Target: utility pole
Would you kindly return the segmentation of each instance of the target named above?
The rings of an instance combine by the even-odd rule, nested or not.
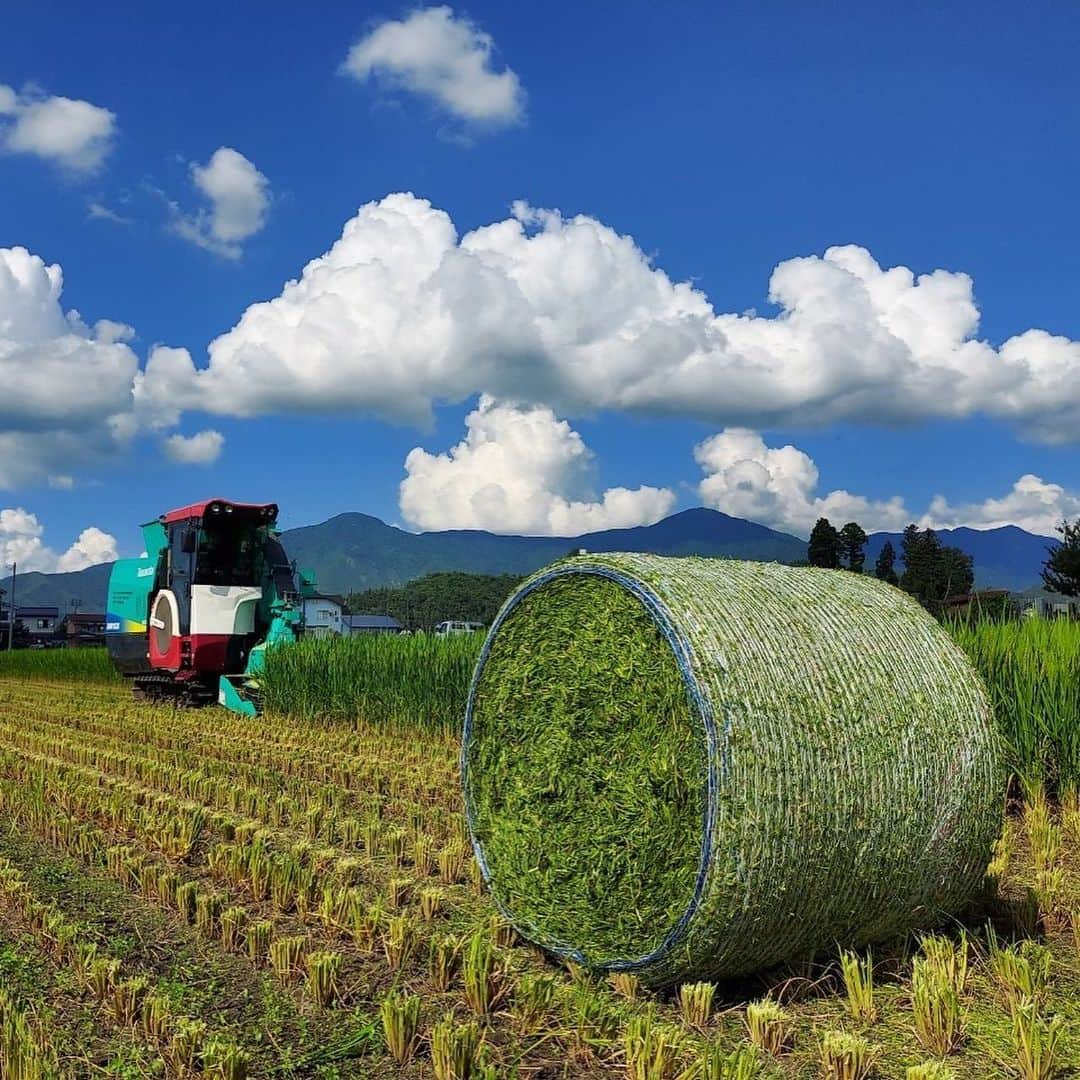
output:
[[[17,563],[13,561],[12,566],[9,608],[8,649],[9,652],[13,650],[14,629],[16,608],[15,607],[15,590]]]

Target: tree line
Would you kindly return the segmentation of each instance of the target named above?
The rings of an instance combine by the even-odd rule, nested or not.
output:
[[[944,545],[932,528],[919,529],[913,522],[904,530],[899,557],[903,564],[903,573],[897,574],[898,555],[891,541],[885,542],[874,564],[874,576],[906,591],[932,612],[941,614],[950,599],[970,594],[974,585],[974,558],[957,547]],[[808,542],[808,565],[864,573],[868,535],[857,522],[849,522],[838,530],[824,516],[816,522]],[[1062,541],[1050,547],[1041,574],[1045,589],[1071,596],[1080,596],[1080,522],[1080,518],[1075,523],[1063,522],[1057,529]]]
[[[349,594],[345,600],[346,610],[356,614],[388,614],[395,618],[406,628],[431,631],[439,622],[447,620],[464,620],[490,625],[502,604],[523,579],[515,575],[484,575],[459,572],[442,572],[429,574],[400,586],[374,588]]]
[[[874,576],[908,592],[930,611],[940,613],[952,598],[969,594],[974,586],[974,564],[973,557],[956,547],[945,545],[932,529],[910,524],[903,532],[899,559],[903,564],[902,574],[897,572],[898,555],[891,541],[885,542],[874,564]],[[857,522],[849,522],[838,530],[823,516],[815,525],[808,541],[808,563],[813,566],[864,573],[868,535]]]

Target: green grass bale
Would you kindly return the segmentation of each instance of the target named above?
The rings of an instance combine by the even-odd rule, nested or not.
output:
[[[651,985],[739,975],[842,944],[859,945],[940,921],[959,910],[979,886],[1001,823],[1005,778],[999,743],[983,686],[962,651],[914,601],[892,586],[851,573],[709,559],[617,554],[576,557],[533,576],[503,606],[475,670],[461,749],[464,793],[474,848],[495,901],[523,936],[550,951],[601,970],[631,970]]]

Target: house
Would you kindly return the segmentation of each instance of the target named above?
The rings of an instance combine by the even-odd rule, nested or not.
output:
[[[22,623],[29,637],[31,643],[44,643],[54,638],[59,621],[59,608],[46,606],[24,606],[16,608],[16,622]]]
[[[347,632],[343,624],[342,600],[337,597],[317,593],[304,598],[304,621],[305,633],[320,637],[341,634]]]
[[[348,628],[347,632],[353,634],[363,633],[374,634],[400,634],[403,629],[402,625],[393,617],[386,615],[344,615],[343,624]]]
[[[1059,593],[1052,592],[1036,587],[1014,594],[1019,614],[1027,616],[1039,616],[1047,618],[1062,617],[1080,619],[1080,597],[1072,597]]]
[[[56,635],[66,646],[105,645],[105,627],[106,619],[104,613],[84,612],[74,612],[65,615],[57,628]]]
[[[955,617],[963,618],[972,616],[993,617],[1011,617],[1017,613],[1015,597],[1006,589],[986,589],[976,592],[956,595],[947,599],[944,605],[946,612]]]

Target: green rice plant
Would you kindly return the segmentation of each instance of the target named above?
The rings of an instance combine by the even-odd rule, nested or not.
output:
[[[680,986],[678,999],[680,1011],[683,1019],[689,1026],[701,1029],[706,1027],[711,1017],[716,985],[710,982],[699,982],[695,983],[685,983]]]
[[[863,959],[852,951],[843,950],[840,957],[842,975],[849,1011],[854,1019],[868,1023],[876,1018],[876,1010],[874,1002],[873,965],[869,951]]]
[[[638,976],[630,972],[621,971],[610,974],[609,982],[617,994],[629,1001],[637,1001],[641,991],[641,982]]]
[[[433,1026],[431,1037],[431,1051],[432,1069],[435,1080],[474,1080],[478,1077],[482,1063],[482,1052],[483,1042],[480,1030],[475,1021],[459,1024],[451,1012],[447,1014]]]
[[[432,922],[443,909],[446,895],[440,889],[428,887],[421,890],[419,894],[419,908],[422,920],[426,922]]]
[[[163,1040],[170,1028],[172,1021],[172,1013],[171,1002],[165,994],[155,991],[147,994],[143,997],[140,1012],[140,1026],[147,1037],[155,1042]]]
[[[956,1080],[956,1074],[947,1064],[941,1061],[933,1060],[906,1068],[905,1075],[905,1080]]]
[[[263,702],[270,711],[319,722],[338,721],[402,724],[414,728],[447,731],[457,728],[463,714],[473,668],[483,642],[483,635],[459,635],[440,637],[428,633],[408,636],[362,635],[305,638],[287,648],[267,650],[262,686]]]
[[[357,902],[352,906],[350,921],[353,940],[361,951],[368,953],[373,950],[379,937],[379,933],[386,921],[386,914],[382,907],[381,900],[364,908]]]
[[[373,819],[366,823],[363,834],[365,854],[372,860],[380,853],[382,842],[382,836],[383,826],[381,820]]]
[[[0,1076],[14,1080],[58,1080],[62,1075],[55,1050],[44,1034],[33,1025],[19,1003],[7,987],[0,986]]]
[[[966,931],[962,930],[955,942],[943,935],[933,934],[923,935],[920,939],[920,945],[927,967],[937,972],[943,980],[955,988],[957,995],[963,995],[967,986],[969,966],[969,943]]]
[[[174,1070],[183,1076],[194,1069],[199,1059],[206,1037],[207,1027],[206,1022],[188,1017],[182,1016],[177,1018],[173,1026],[167,1056]]]
[[[92,960],[88,973],[88,984],[95,997],[100,1001],[104,1002],[112,993],[120,970],[120,961],[114,958],[98,957]]]
[[[1064,797],[1080,790],[1080,624],[1072,620],[1035,620],[959,622],[949,627],[952,634],[969,655],[988,688],[998,724],[1008,742],[1012,769],[1028,791],[1044,786]]]
[[[140,1014],[143,1000],[149,988],[149,980],[144,976],[138,976],[115,982],[111,995],[111,1008],[117,1023],[124,1026],[131,1026]]]
[[[1047,1018],[1041,1016],[1035,1003],[1026,1000],[1013,1009],[1013,1031],[1016,1053],[1016,1065],[1021,1080],[1050,1080],[1058,1071],[1061,1064],[1060,1057],[1066,1026],[1064,1019],[1057,1015]]]
[[[385,847],[386,853],[392,864],[397,867],[403,866],[405,861],[406,847],[406,832],[398,827],[387,831],[385,838],[386,842]]]
[[[707,1045],[684,1075],[687,1080],[755,1080],[764,1075],[761,1058],[757,1049],[752,1046],[743,1046],[733,1051],[716,1041]]]
[[[912,980],[912,1001],[915,1031],[920,1042],[929,1052],[943,1058],[959,1046],[965,1036],[965,1022],[960,993],[955,978],[949,976],[948,969],[934,962],[927,956],[917,956],[913,959]]]
[[[430,837],[419,832],[414,838],[412,854],[412,861],[415,874],[419,879],[431,876],[435,868],[434,844]]]
[[[876,1057],[874,1049],[866,1038],[836,1030],[829,1030],[824,1033],[820,1047],[820,1076],[825,1080],[865,1080],[869,1076]]]
[[[1013,852],[1013,843],[1011,830],[1006,826],[994,844],[992,851],[992,856],[987,868],[986,879],[995,892],[1008,872]]]
[[[490,916],[488,924],[488,931],[492,942],[496,947],[508,948],[514,945],[517,939],[517,935],[514,926],[498,912]]]
[[[594,984],[585,980],[578,980],[572,987],[570,999],[570,1017],[572,1024],[573,1048],[577,1055],[588,1058],[593,1056],[599,1051],[606,1051],[614,1039],[621,1026],[622,1018],[620,1011],[610,1006],[605,997],[597,993]]]
[[[297,973],[307,942],[306,938],[300,935],[293,935],[278,938],[270,942],[269,955],[272,968],[280,981],[286,982]]]
[[[383,949],[390,971],[399,971],[413,953],[417,938],[416,929],[412,918],[407,912],[389,919],[383,939]]]
[[[232,952],[240,951],[242,942],[243,930],[247,920],[246,910],[235,905],[223,911],[220,917],[220,939],[222,947],[225,951]]]
[[[465,844],[459,840],[453,840],[440,851],[437,858],[440,880],[448,886],[460,882],[464,876],[468,855],[468,851]]]
[[[462,970],[465,999],[470,1009],[478,1016],[486,1016],[490,1011],[497,992],[498,974],[494,962],[494,955],[490,938],[484,930],[477,930],[469,940],[463,953]]]
[[[557,986],[556,980],[552,976],[530,972],[525,972],[518,978],[512,996],[511,1010],[515,1027],[521,1032],[527,1034],[535,1031],[550,1012],[555,1002]]]
[[[790,1045],[793,1031],[793,1020],[790,1014],[775,1001],[767,998],[761,1001],[748,1004],[746,1008],[745,1021],[750,1041],[752,1045],[773,1056],[778,1056]]]
[[[250,1055],[229,1038],[215,1034],[206,1041],[202,1048],[201,1055],[204,1075],[221,1080],[246,1080],[250,1063]]]
[[[1035,941],[1026,940],[1014,947],[1000,948],[991,936],[989,962],[990,970],[1002,993],[1006,1003],[1012,1011],[1024,1001],[1030,1001],[1038,1005],[1044,1001],[1049,987],[1052,955],[1047,947]]]
[[[389,906],[393,909],[404,908],[412,894],[413,883],[411,879],[403,878],[393,878],[388,882],[386,894]]]
[[[449,935],[433,939],[429,945],[428,978],[433,989],[437,992],[447,991],[460,965],[462,946],[462,941],[458,937]]]
[[[616,970],[631,960],[646,986],[669,986],[686,978],[736,976],[869,933],[885,938],[961,909],[981,886],[990,847],[999,831],[1005,775],[990,705],[971,665],[938,624],[905,595],[859,576],[725,560],[604,553],[558,563],[527,581],[502,610],[477,668],[463,736],[462,765],[467,816],[494,900],[531,942],[558,955],[573,954],[594,971]],[[759,764],[781,742],[786,747],[783,780]],[[715,776],[737,780],[738,794],[717,795]],[[853,771],[834,772],[838,757],[853,761]],[[747,870],[768,863],[768,883]]]
[[[631,1017],[625,1031],[623,1044],[628,1080],[671,1080],[675,1076],[681,1044],[680,1032],[671,1026],[658,1023],[650,1010],[644,1014]]]
[[[311,997],[319,1007],[326,1007],[333,1003],[339,996],[338,980],[342,959],[339,953],[327,951],[317,951],[309,954],[306,959],[307,977],[307,985]]]
[[[265,961],[269,954],[273,932],[273,924],[265,919],[249,924],[245,935],[248,957],[253,963],[260,963]]]
[[[217,893],[199,890],[196,897],[195,924],[198,931],[207,937],[213,937],[217,935],[223,905],[222,896]]]
[[[384,997],[380,1005],[380,1013],[385,1040],[391,1055],[398,1064],[406,1064],[413,1058],[419,1039],[419,1024],[421,1005],[420,996],[392,993]]]
[[[122,680],[110,660],[106,649],[101,647],[73,647],[67,648],[0,650],[0,679],[41,679],[68,682],[98,684],[120,684]]]
[[[1062,917],[1062,904],[1065,888],[1065,869],[1061,865],[1052,869],[1038,870],[1035,875],[1035,882],[1032,890],[1038,907],[1039,915],[1045,924],[1059,924]]]

